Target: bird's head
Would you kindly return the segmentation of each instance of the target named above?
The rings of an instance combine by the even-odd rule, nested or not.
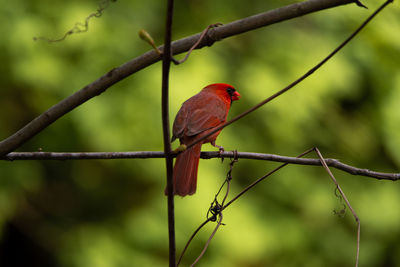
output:
[[[237,92],[235,88],[231,85],[223,83],[214,83],[216,84],[211,84],[205,87],[203,90],[212,91],[213,91],[217,94],[225,99],[230,101],[231,102],[236,101],[234,100],[239,100],[241,95]]]

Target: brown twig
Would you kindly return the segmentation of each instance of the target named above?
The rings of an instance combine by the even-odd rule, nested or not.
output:
[[[200,254],[196,259],[190,266],[193,267],[201,259],[208,247],[212,239],[216,233],[222,223],[223,217],[222,210],[219,214],[219,218],[218,222],[216,226],[206,243],[205,246]]]
[[[187,242],[183,250],[177,263],[177,265],[178,267],[180,263],[183,257],[183,256],[191,242],[197,234],[202,228],[204,226],[210,221],[212,220],[210,219],[205,220],[197,229],[196,229]]]
[[[326,162],[318,148],[314,148],[313,150],[315,151],[321,162],[323,166],[335,184],[338,191],[345,202],[347,206],[350,210],[357,224],[357,243],[356,256],[356,260],[355,267],[358,267],[359,258],[360,244],[360,221],[355,211],[352,207],[345,194],[338,183],[333,174],[326,163]]]
[[[89,160],[112,159],[126,159],[135,158],[139,159],[156,158],[164,158],[165,156],[164,152],[160,151],[138,151],[136,152],[77,152],[73,153],[63,152],[12,152],[0,158],[0,160],[14,161],[15,160]],[[372,171],[368,169],[359,168],[343,163],[336,159],[327,158],[325,161],[327,165],[354,175],[364,176],[378,179],[395,181],[400,180],[400,173],[388,173]],[[268,160],[266,161],[282,162],[290,164],[304,165],[321,166],[320,159],[290,157],[271,154],[247,152],[237,152],[237,157],[243,159]],[[234,152],[225,151],[223,152],[210,151],[206,152],[202,151],[201,154],[201,158],[205,159],[218,158],[230,158],[234,157]],[[176,154],[173,155],[175,158]]]
[[[90,99],[102,93],[114,84],[135,73],[159,61],[161,57],[156,51],[152,50],[118,67],[113,69],[98,79],[56,104],[27,124],[15,133],[0,142],[0,157],[14,150],[64,115]],[[208,35],[197,47],[198,49],[203,47],[212,45],[213,42],[217,41],[252,30],[279,22],[308,14],[314,12],[345,4],[354,3],[354,0],[307,0],[245,18],[224,25],[216,28],[212,32],[212,36]],[[187,51],[199,40],[200,33],[172,42],[171,47],[174,55]],[[164,50],[161,45],[160,50]]]
[[[222,23],[215,23],[217,24],[212,24],[208,26],[207,27],[200,35],[200,36],[197,42],[191,47],[182,60],[176,60],[176,59],[172,57],[172,60],[175,65],[177,65],[181,64],[186,61],[193,50],[196,49],[203,40],[210,29],[217,27],[222,25]]]

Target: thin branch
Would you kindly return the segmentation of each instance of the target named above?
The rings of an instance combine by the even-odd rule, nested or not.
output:
[[[164,152],[160,151],[139,151],[137,152],[77,152],[73,153],[63,152],[12,152],[0,158],[0,160],[14,161],[15,160],[78,160],[121,159],[127,159],[136,158],[140,159],[159,158],[164,158],[165,156]],[[359,168],[343,163],[336,159],[327,158],[325,161],[327,165],[354,175],[364,176],[378,179],[395,181],[400,180],[400,173],[389,173],[372,171],[368,169]],[[263,160],[293,164],[302,165],[321,166],[320,159],[290,157],[270,154],[247,152],[236,152],[237,158]],[[218,152],[210,151],[208,152],[201,152],[201,158],[205,159],[220,158],[235,158],[235,152],[230,151]]]
[[[355,211],[352,207],[345,194],[341,188],[333,174],[329,168],[326,162],[318,148],[314,148],[313,150],[315,151],[321,162],[328,174],[335,184],[337,189],[344,200],[347,206],[350,210],[357,224],[357,241],[356,254],[356,258],[355,267],[358,267],[359,260],[360,242],[360,220]]]
[[[190,266],[191,267],[195,266],[200,259],[201,259],[208,247],[212,239],[216,233],[222,223],[223,217],[222,210],[219,214],[219,218],[218,222],[216,226],[206,243],[203,249],[200,254],[196,259]]]
[[[0,160],[6,160],[10,161],[19,160],[88,160],[111,159],[123,159],[140,158],[144,159],[151,158],[164,158],[166,154],[162,151],[139,151],[135,152],[12,152],[0,158]]]
[[[212,219],[209,218],[203,222],[194,232],[189,239],[184,248],[182,252],[177,263],[177,265],[178,267],[185,253],[191,242],[197,234],[201,229],[204,226]]]
[[[301,82],[312,74],[328,61],[357,35],[372,19],[390,3],[394,0],[388,0],[384,3],[372,14],[343,42],[333,51],[316,65],[309,70],[303,75],[287,86],[271,96],[267,98],[258,104],[227,122],[217,127],[205,135],[198,139],[187,145],[187,148],[189,148],[219,131],[225,127],[231,124],[253,112],[266,104],[289,90]]]
[[[182,60],[177,60],[173,58],[172,59],[173,63],[176,65],[178,65],[183,63],[186,61],[193,50],[196,49],[203,40],[210,29],[223,25],[220,23],[215,23],[217,24],[212,24],[206,27],[206,29],[201,33],[199,38],[197,42],[191,47]]]
[[[97,80],[91,83],[53,106],[12,135],[0,142],[0,157],[18,148],[24,143],[64,115],[90,99],[102,93],[114,84],[135,73],[159,61],[161,57],[156,51],[152,50],[118,67],[111,70]],[[204,39],[197,47],[211,46],[214,42],[255,29],[293,18],[298,17],[314,12],[355,2],[353,0],[309,0],[302,2],[293,4],[235,21],[210,30]],[[187,51],[196,43],[199,38],[201,33],[193,35],[173,42],[171,46],[174,55]],[[160,50],[164,50],[161,45]]]
[[[168,217],[169,250],[169,267],[176,267],[176,252],[175,229],[174,197],[173,190],[173,159],[170,140],[169,106],[169,77],[171,61],[171,51],[172,27],[174,4],[174,0],[168,0],[167,2],[166,17],[164,42],[165,44],[162,62],[162,100],[161,98],[162,106],[162,120],[163,138],[166,168],[167,199]]]

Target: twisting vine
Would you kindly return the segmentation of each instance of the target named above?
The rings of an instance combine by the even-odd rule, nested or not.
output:
[[[191,242],[202,227],[211,221],[213,222],[217,221],[217,224],[206,243],[201,253],[192,264],[191,266],[194,266],[201,259],[208,247],[212,239],[217,231],[221,225],[225,225],[222,223],[223,217],[222,212],[224,208],[225,202],[229,194],[230,190],[230,184],[232,180],[232,173],[234,164],[238,162],[237,151],[233,151],[234,156],[231,160],[229,165],[230,167],[228,171],[225,179],[223,183],[217,192],[207,212],[206,221],[199,226],[192,235],[187,242],[181,254],[177,263],[177,267],[179,265],[185,253]],[[220,204],[217,198],[226,184],[226,191],[223,199]]]
[[[53,39],[45,37],[33,37],[34,42],[35,41],[45,41],[49,43],[52,43],[64,41],[67,37],[73,34],[83,33],[88,31],[89,27],[89,21],[94,17],[98,18],[102,16],[105,9],[109,6],[110,2],[115,2],[118,0],[102,0],[98,5],[98,6],[97,10],[86,17],[84,23],[78,22],[76,22],[74,26],[69,30],[61,37],[57,39]]]

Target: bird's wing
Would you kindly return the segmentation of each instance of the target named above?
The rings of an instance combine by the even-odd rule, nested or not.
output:
[[[188,136],[193,136],[198,134],[204,131],[215,127],[220,125],[226,121],[227,114],[228,112],[224,103],[220,100],[214,97],[215,98],[209,98],[204,101],[200,107],[193,109],[189,116],[187,123],[185,135]]]
[[[187,126],[188,117],[190,106],[186,104],[186,101],[182,106],[180,110],[178,112],[175,118],[173,126],[173,134],[171,142],[172,141],[173,141],[177,138],[181,138],[183,135]]]
[[[228,113],[228,109],[225,103],[214,94],[208,94],[200,93],[185,101],[178,112],[175,119],[173,127],[173,135],[172,140],[186,136],[188,137],[196,135],[202,132],[217,126],[225,122]]]

